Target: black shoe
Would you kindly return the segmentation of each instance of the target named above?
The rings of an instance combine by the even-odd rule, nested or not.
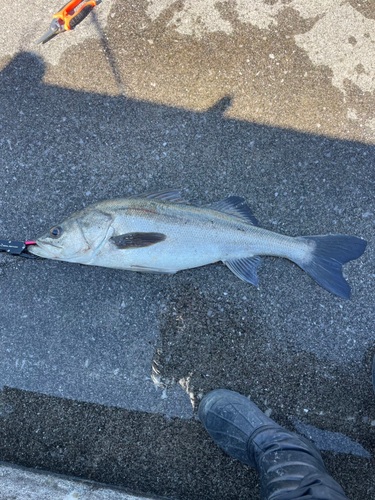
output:
[[[311,442],[281,427],[259,410],[259,408],[247,398],[237,393],[227,390],[219,389],[211,392],[204,397],[199,407],[198,414],[200,421],[218,446],[234,458],[256,468],[260,475],[262,499],[312,498],[317,499],[346,499],[343,490],[327,473],[323,461],[319,452]]]
[[[200,403],[198,412],[198,416],[202,424],[208,432],[217,445],[232,457],[253,467],[257,465],[253,455],[253,451],[249,445],[251,437],[256,430],[265,426],[270,426],[282,429],[275,422],[260,411],[258,407],[247,398],[235,392],[223,389],[218,389],[207,394]]]

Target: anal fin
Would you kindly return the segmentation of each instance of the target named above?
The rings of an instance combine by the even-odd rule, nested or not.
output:
[[[223,261],[226,266],[237,276],[242,280],[250,283],[258,287],[259,286],[259,282],[257,274],[257,270],[263,259],[259,256],[254,256],[240,259]]]

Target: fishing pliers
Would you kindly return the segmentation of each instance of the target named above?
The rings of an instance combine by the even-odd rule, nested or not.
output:
[[[28,252],[28,246],[35,245],[35,241],[28,241],[22,242],[24,241],[4,240],[0,240],[0,252],[3,251],[11,254],[29,258],[33,258],[37,257]]]
[[[73,29],[81,22],[85,19],[95,6],[99,4],[102,0],[91,0],[84,3],[76,10],[75,10],[78,5],[82,3],[82,0],[72,0],[62,7],[60,11],[53,15],[53,20],[47,33],[41,37],[38,43],[45,43],[58,34],[65,31]]]

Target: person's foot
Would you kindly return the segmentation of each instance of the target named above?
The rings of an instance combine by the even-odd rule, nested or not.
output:
[[[219,447],[231,456],[253,467],[257,467],[253,455],[253,451],[249,445],[251,444],[251,438],[255,431],[262,427],[269,426],[276,429],[283,429],[271,419],[264,414],[253,402],[244,396],[232,391],[223,389],[218,389],[210,392],[203,398],[199,406],[198,416],[202,424]]]
[[[257,469],[260,475],[262,499],[284,500],[294,498],[315,498],[319,500],[348,500],[339,484],[334,481],[327,473],[321,455],[314,445],[305,438],[283,428],[268,417],[252,402],[247,398],[235,392],[219,389],[211,392],[205,396],[199,406],[198,415],[201,422],[217,445],[231,456]]]

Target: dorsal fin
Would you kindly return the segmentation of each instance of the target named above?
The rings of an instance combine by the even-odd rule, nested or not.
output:
[[[176,189],[166,189],[161,191],[153,191],[144,193],[137,195],[131,196],[137,198],[142,198],[157,199],[163,201],[167,201],[181,203],[187,203],[182,197],[181,192]]]
[[[215,210],[229,214],[237,217],[253,225],[259,226],[259,224],[257,220],[253,214],[251,210],[245,203],[245,199],[237,196],[232,196],[222,200],[214,203],[209,207]]]

